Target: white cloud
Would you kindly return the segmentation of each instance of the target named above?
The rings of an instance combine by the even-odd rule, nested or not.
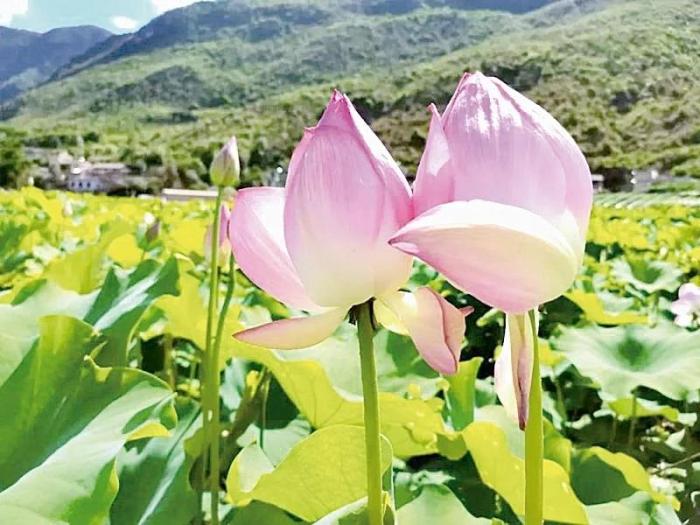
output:
[[[113,26],[118,29],[125,30],[129,31],[134,29],[140,24],[135,20],[125,16],[117,15],[119,16],[114,16],[110,19]]]
[[[29,0],[0,0],[0,25],[9,25],[14,17],[18,15],[25,15],[29,8]]]
[[[192,4],[200,0],[151,0],[152,5],[158,14],[174,9]]]

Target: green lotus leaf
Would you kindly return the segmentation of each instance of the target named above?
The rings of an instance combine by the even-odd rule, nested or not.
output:
[[[476,380],[478,371],[483,359],[477,357],[470,360],[460,362],[457,373],[451,376],[447,377],[449,388],[447,394],[446,412],[453,429],[457,430],[461,430],[474,420],[474,416],[476,391]]]
[[[245,505],[254,500],[272,504],[306,521],[315,521],[346,505],[361,499],[366,493],[366,476],[364,428],[347,425],[337,425],[318,430],[296,445],[275,469],[272,464],[256,444],[241,451],[232,464],[227,477],[227,491],[234,505]],[[382,469],[388,469],[392,460],[391,445],[382,437]]]
[[[670,263],[656,260],[640,258],[632,259],[618,259],[614,261],[612,265],[613,275],[617,280],[631,285],[635,288],[648,294],[651,294],[662,291],[673,292],[680,286],[683,273],[680,269]]]
[[[367,496],[361,499],[346,505],[325,516],[312,524],[314,525],[365,525],[368,523],[367,508]],[[396,525],[396,520],[388,493],[385,493],[383,525]]]
[[[87,356],[99,349],[105,341],[88,325],[72,317],[43,317],[39,322],[39,339],[0,386],[0,488],[0,516],[9,523],[60,523],[101,524],[106,522],[118,487],[114,460],[127,441],[143,437],[167,435],[167,428],[174,426],[176,416],[172,406],[172,393],[165,383],[142,371],[123,368],[100,368]]]
[[[40,318],[47,315],[58,314],[79,318],[83,318],[89,310],[97,293],[83,295],[65,290],[50,282],[38,281],[25,289],[14,299],[22,302],[11,304],[0,304],[0,345],[2,356],[0,360],[0,383],[4,382],[22,361],[31,348],[38,334]]]
[[[277,351],[233,341],[235,356],[263,364],[271,371],[287,395],[313,427],[320,428],[341,424],[363,425],[363,410],[359,382],[359,354],[356,337],[351,329],[341,329],[335,336],[310,349],[290,351]],[[393,392],[381,392],[379,396],[382,432],[390,440],[395,454],[400,457],[409,457],[437,452],[437,436],[447,431],[441,417],[442,402],[437,399],[406,398]],[[375,338],[380,348],[382,336],[380,332]],[[330,377],[336,378],[340,384],[331,381]]]
[[[204,351],[205,345],[207,317],[207,309],[206,298],[202,292],[202,281],[192,273],[194,267],[192,261],[183,257],[177,257],[180,295],[165,295],[156,302],[156,306],[164,313],[167,321],[163,330],[174,337],[188,340]],[[232,352],[234,342],[231,335],[242,328],[238,321],[240,309],[238,305],[232,304],[229,310],[224,325],[219,364],[220,368],[224,367]]]
[[[580,373],[594,380],[604,392],[616,398],[630,397],[635,389],[641,386],[653,389],[674,400],[696,399],[700,382],[700,332],[688,332],[669,323],[664,323],[652,328],[638,325],[629,325],[610,328],[591,327],[579,328],[563,328],[560,336],[553,340],[554,347],[563,353],[576,367]]]
[[[302,522],[295,520],[282,510],[271,505],[258,502],[254,502],[247,506],[232,510],[232,517],[224,522],[228,525],[250,525],[254,524],[267,525],[302,525]]]
[[[127,346],[139,321],[148,307],[158,298],[164,295],[177,295],[178,271],[176,260],[172,258],[162,265],[153,260],[146,260],[131,272],[125,275],[113,270],[109,272],[100,291],[86,316],[85,320],[106,335],[107,343],[97,359],[100,365],[125,365],[127,361]]]
[[[615,414],[619,418],[624,419],[648,417],[663,417],[672,422],[678,422],[691,427],[695,424],[698,415],[690,413],[683,413],[679,410],[673,407],[666,405],[662,405],[653,401],[637,398],[625,398],[607,402],[606,404]]]
[[[628,310],[631,306],[633,302],[631,299],[623,298],[627,308],[619,311],[615,308],[610,308],[609,303],[604,302],[602,294],[580,290],[573,290],[564,295],[565,297],[572,301],[581,309],[588,320],[594,323],[605,325],[638,324],[645,323],[648,317],[641,313]]]
[[[596,525],[681,525],[681,521],[670,506],[656,504],[649,495],[643,492],[637,492],[632,495],[619,501],[587,506],[586,510],[591,524]]]
[[[591,505],[620,500],[640,491],[647,494],[658,503],[669,503],[678,504],[675,500],[653,490],[648,474],[640,463],[632,457],[622,453],[614,453],[600,447],[593,447],[575,452],[572,461],[571,481],[576,493],[584,503]]]
[[[201,425],[200,412],[196,402],[182,397],[176,404],[178,423],[169,437],[160,437],[128,443],[117,458],[119,485],[119,491],[110,512],[110,517],[112,525],[188,525],[199,512],[197,495],[189,484],[189,474],[195,459],[185,453],[184,443]]]
[[[523,515],[525,503],[525,465],[523,457],[513,452],[510,446],[505,432],[494,423],[483,421],[475,421],[466,428],[463,433],[469,452],[476,466],[482,482],[500,495],[510,506],[516,514]],[[544,516],[546,520],[572,524],[587,524],[588,520],[584,506],[574,493],[566,470],[558,463],[545,458],[544,465]]]
[[[69,253],[63,257],[52,261],[47,268],[43,277],[57,284],[62,288],[84,294],[91,292],[100,286],[105,275],[104,266],[105,257],[107,248],[115,239],[124,234],[131,231],[130,225],[123,221],[116,221],[106,225],[99,238],[96,242]]]
[[[423,525],[429,523],[439,523],[443,525],[491,525],[492,519],[478,518],[471,515],[449,488],[442,486],[425,486],[417,498],[397,510],[397,522],[403,525]]]

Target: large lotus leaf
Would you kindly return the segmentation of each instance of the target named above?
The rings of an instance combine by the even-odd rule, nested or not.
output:
[[[560,336],[552,342],[574,364],[581,374],[591,378],[607,393],[616,398],[630,397],[635,388],[642,386],[653,389],[672,399],[696,399],[700,383],[700,332],[688,332],[669,323],[664,323],[652,328],[644,326],[630,325],[611,328],[590,327],[582,328],[563,328]]]
[[[91,292],[99,286],[104,276],[104,264],[107,247],[118,237],[130,231],[130,226],[122,221],[116,221],[105,226],[98,241],[81,248],[51,262],[46,270],[44,277],[65,289],[84,294]]]
[[[361,499],[346,505],[325,516],[312,524],[314,525],[367,525],[369,519],[367,513],[367,496]],[[383,525],[397,525],[397,523],[388,493],[385,492]]]
[[[573,290],[564,295],[570,300],[576,304],[581,309],[588,320],[594,323],[605,325],[638,324],[646,322],[647,316],[638,312],[632,311],[631,307],[634,301],[630,298],[615,298],[619,300],[614,302],[609,300],[609,296],[604,293],[586,292],[582,290]]]
[[[172,226],[169,231],[164,232],[165,241],[173,250],[189,256],[194,255],[203,256],[203,251],[205,234],[208,222],[202,221],[186,220],[184,221],[179,221]],[[168,224],[166,217],[165,223]]]
[[[508,415],[502,406],[490,405],[478,409],[476,413],[476,421],[494,423],[504,432],[509,450],[518,457],[524,458],[525,452],[525,437],[524,432],[520,430],[516,422]],[[544,426],[544,434],[545,458],[554,461],[563,467],[565,471],[569,472],[571,463],[572,443],[558,432],[549,421],[545,419]]]
[[[410,338],[395,334],[387,330],[381,330],[374,336],[374,346],[379,388],[383,392],[392,392],[414,398],[432,398],[439,389],[440,376],[427,365],[418,353]],[[362,389],[358,342],[355,328],[349,324],[344,324],[336,332],[333,337],[314,347],[283,355],[296,359],[312,359],[319,363],[336,389],[352,396],[362,396]]]
[[[329,361],[338,359],[337,371],[345,370],[348,376],[355,373],[357,367],[347,364],[359,358],[355,338],[351,338],[341,329],[339,337],[331,338],[311,349],[295,351],[276,351],[234,341],[234,356],[261,363],[271,371],[287,395],[314,427],[319,428],[342,424],[363,425],[363,409],[361,396],[348,392],[346,388],[356,388],[348,378],[338,387],[329,379]],[[437,452],[436,442],[439,434],[446,432],[440,413],[443,404],[438,400],[407,399],[395,393],[382,392],[379,396],[382,433],[390,440],[395,454],[401,458]],[[317,359],[323,355],[324,365]]]
[[[438,523],[442,525],[491,525],[492,519],[478,518],[471,515],[449,488],[442,486],[425,486],[419,496],[412,501],[397,510],[397,522],[403,525],[424,525],[430,523]]]
[[[110,356],[124,355],[121,360],[125,362],[127,342],[143,313],[161,294],[176,293],[177,273],[173,260],[161,266],[154,261],[146,261],[129,276],[117,277],[116,273],[111,272],[101,290],[82,295],[62,288],[50,281],[40,280],[32,282],[19,291],[11,304],[0,304],[0,346],[3,356],[0,362],[0,383],[20,363],[36,338],[39,318],[48,315],[67,315],[85,320],[100,330],[107,338],[107,345],[100,352],[101,362],[106,362]]]
[[[447,393],[446,413],[453,429],[460,430],[464,428],[474,420],[477,374],[483,359],[477,357],[470,360],[460,362],[457,373],[447,378],[449,386]]]
[[[168,438],[160,437],[129,443],[117,458],[119,485],[119,491],[111,509],[111,524],[116,525],[188,525],[199,512],[197,496],[189,482],[189,475],[194,459],[185,453],[184,441],[193,435],[201,425],[200,412],[196,403],[190,399],[182,398],[176,404],[178,423]]]
[[[650,259],[636,258],[630,260],[618,259],[613,262],[613,275],[620,281],[630,284],[635,288],[644,292],[651,294],[662,291],[672,292],[678,289],[683,272],[678,268],[672,264],[666,262]]]
[[[107,337],[107,344],[100,354],[98,361],[101,365],[125,365],[127,361],[127,346],[139,321],[148,307],[158,298],[164,295],[178,295],[178,267],[175,259],[171,258],[162,265],[153,260],[144,261],[133,271],[125,275],[119,275],[115,269],[109,272],[100,291],[86,316],[85,320],[101,331]]]
[[[103,343],[90,326],[71,317],[45,317],[39,323],[40,337],[20,363],[0,386],[0,491],[0,514],[7,523],[61,523],[100,524],[107,520],[110,506],[117,492],[115,459],[127,440],[164,434],[175,422],[171,391],[162,381],[141,371],[122,368],[98,368],[88,356]]]
[[[74,292],[64,290],[51,282],[39,281],[20,292],[15,301],[23,299],[19,304],[0,304],[0,384],[4,382],[22,361],[37,337],[39,326],[39,319],[46,315],[60,314],[79,318],[83,318],[87,313],[94,300],[96,294],[81,295]]]
[[[682,525],[674,510],[667,505],[659,505],[654,502],[649,495],[643,492],[637,492],[632,495],[619,501],[587,506],[587,511],[591,525]]]
[[[187,339],[203,350],[205,346],[207,317],[207,309],[206,298],[203,293],[201,280],[192,273],[193,267],[192,261],[180,256],[177,260],[178,267],[180,295],[174,296],[164,296],[157,301],[156,305],[164,314],[167,321],[164,330],[175,338]],[[241,329],[238,319],[240,307],[234,304],[230,307],[224,324],[219,366],[223,368],[226,362],[230,358],[233,345],[231,334]]]
[[[259,447],[255,445],[245,448],[236,458],[232,464],[227,477],[227,491],[234,505],[245,505],[255,500],[272,504],[306,521],[315,521],[346,505],[361,499],[366,493],[366,476],[364,428],[347,425],[337,425],[318,430],[295,446],[275,469]],[[382,437],[382,470],[388,469],[392,460],[391,445]]]
[[[494,423],[483,421],[475,421],[462,432],[470,454],[475,464],[482,482],[495,491],[507,502],[516,514],[523,515],[525,507],[525,463],[523,458],[512,451],[505,432]],[[544,519],[562,523],[575,524],[587,524],[588,522],[584,505],[579,501],[571,487],[567,472],[559,463],[545,459],[544,464]]]
[[[224,522],[229,525],[302,525],[302,522],[295,520],[282,510],[271,505],[258,502],[254,502],[244,507],[237,508],[232,511],[232,516]]]
[[[662,494],[653,490],[648,474],[643,467],[636,459],[622,453],[614,453],[600,447],[591,447],[577,452],[573,455],[571,480],[576,493],[584,503],[591,505],[620,500],[640,491],[646,493],[658,503],[665,503],[674,502]]]
[[[132,233],[127,233],[115,238],[109,245],[106,252],[109,257],[124,268],[130,268],[137,265],[142,260],[144,252],[138,245],[135,235]]]
[[[692,413],[683,413],[676,408],[666,405],[662,405],[653,401],[637,398],[625,398],[606,402],[607,407],[615,413],[618,418],[625,419],[648,417],[663,417],[673,422],[679,422],[687,426],[692,427],[695,423],[697,419],[697,415]]]

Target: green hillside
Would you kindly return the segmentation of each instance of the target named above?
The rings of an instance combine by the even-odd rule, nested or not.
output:
[[[239,136],[247,177],[252,180],[286,162],[305,125],[314,124],[332,87],[345,89],[409,172],[413,170],[421,151],[428,120],[425,106],[432,101],[444,106],[463,71],[478,69],[498,76],[544,105],[572,132],[585,151],[593,169],[658,167],[678,175],[700,176],[700,4],[694,0],[645,0],[611,2],[564,0],[526,14],[467,10],[448,5],[416,8],[402,14],[360,12],[257,41],[229,35],[205,42],[167,47],[98,65],[30,92],[2,111],[9,125],[25,129],[33,144],[72,144],[77,134],[87,135],[89,152],[110,159],[170,165],[204,176],[212,151],[232,132]]]

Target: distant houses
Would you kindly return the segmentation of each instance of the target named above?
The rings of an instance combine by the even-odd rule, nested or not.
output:
[[[78,192],[105,193],[117,193],[129,188],[133,182],[131,179],[139,174],[134,174],[129,167],[122,163],[91,163],[83,159],[73,165],[67,178],[66,187],[69,191]]]
[[[38,185],[45,188],[57,188],[79,193],[101,193],[113,195],[133,195],[145,193],[157,193],[160,189],[160,179],[146,174],[123,163],[115,162],[92,162],[82,157],[76,158],[65,150],[56,151],[39,148],[27,148],[25,154],[38,165],[32,174],[31,180]]]

